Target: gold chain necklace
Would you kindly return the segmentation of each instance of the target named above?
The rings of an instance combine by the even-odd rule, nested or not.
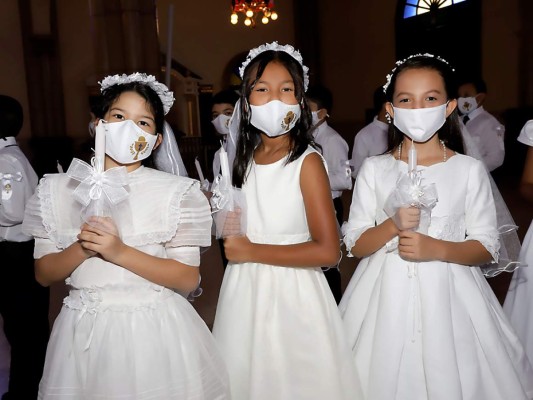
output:
[[[440,143],[443,149],[443,162],[446,162],[447,160],[447,149],[443,140],[439,140]],[[401,160],[401,154],[403,141],[399,144],[398,149],[398,160]]]

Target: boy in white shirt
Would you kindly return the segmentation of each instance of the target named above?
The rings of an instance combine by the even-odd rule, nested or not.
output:
[[[497,119],[483,108],[483,104],[486,98],[487,90],[485,82],[481,79],[469,79],[462,80],[462,82],[458,89],[458,108],[462,116],[463,123],[477,146],[483,162],[489,171],[492,171],[503,164],[505,154],[504,141],[505,128]]]
[[[385,94],[381,85],[374,93],[374,117],[372,122],[361,129],[355,136],[352,152],[352,156],[350,164],[352,169],[352,177],[355,179],[360,168],[364,160],[368,157],[381,154],[387,150],[388,140],[388,132],[389,124],[387,123],[385,106],[386,102]]]
[[[48,313],[49,303],[49,290],[38,284],[35,279],[33,254],[34,246],[33,238],[22,233],[21,227],[24,215],[26,202],[33,194],[38,182],[37,176],[26,157],[18,146],[15,138],[21,129],[23,121],[23,111],[18,101],[8,96],[0,95],[0,254],[2,258],[0,273],[0,310],[4,323],[4,332],[11,347],[11,360],[8,392],[2,397],[3,400],[18,399],[36,399],[40,379],[42,374],[49,333]]]

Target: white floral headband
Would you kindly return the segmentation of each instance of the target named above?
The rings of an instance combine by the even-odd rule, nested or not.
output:
[[[295,60],[299,62],[302,67],[303,71],[304,79],[304,89],[306,92],[309,85],[309,76],[308,74],[309,68],[303,64],[303,59],[299,51],[290,45],[279,45],[277,41],[273,41],[275,42],[265,44],[253,49],[249,52],[247,57],[239,69],[241,79],[243,79],[245,70],[249,63],[254,59],[260,54],[266,51],[272,50],[275,51],[282,51],[292,56]]]
[[[167,86],[157,81],[154,76],[137,72],[129,75],[124,74],[120,75],[119,74],[105,77],[99,84],[101,85],[101,92],[102,92],[112,86],[117,85],[126,84],[134,82],[140,82],[147,85],[157,93],[163,105],[165,115],[168,113],[174,102],[173,92],[168,90]]]
[[[396,65],[392,70],[386,77],[387,82],[386,83],[383,87],[383,91],[386,92],[389,85],[390,85],[392,77],[397,68],[404,63],[410,59],[417,57],[421,57],[434,58],[448,65],[451,65],[446,60],[437,55],[435,55],[428,53],[417,53],[419,54],[415,54],[411,55],[403,60],[396,61]],[[450,67],[452,71],[456,70]]]

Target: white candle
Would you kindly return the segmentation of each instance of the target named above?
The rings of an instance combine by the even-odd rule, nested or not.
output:
[[[408,152],[408,173],[412,173],[416,172],[417,166],[417,155],[416,150],[414,145],[414,141],[412,141],[411,146]]]
[[[103,121],[100,120],[97,125],[95,131],[96,129],[95,140],[95,158],[96,162],[95,167],[99,169],[99,172],[103,172],[104,168],[105,156],[105,130]]]
[[[58,173],[63,173],[64,171],[61,164],[60,164],[58,160],[57,161],[57,165],[56,165]]]
[[[228,183],[230,179],[230,172],[228,158],[227,153],[223,146],[221,147],[220,156],[220,162],[221,166],[222,176],[228,179]]]
[[[202,171],[201,166],[199,162],[197,156],[195,159],[195,164],[199,178],[201,183],[203,183],[205,179]]]

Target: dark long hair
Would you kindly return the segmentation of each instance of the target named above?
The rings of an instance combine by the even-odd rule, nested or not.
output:
[[[129,92],[133,92],[144,98],[154,116],[156,128],[156,134],[160,134],[163,135],[164,123],[164,110],[162,102],[158,94],[150,87],[148,85],[141,82],[132,82],[124,84],[116,84],[107,88],[102,92],[100,102],[99,113],[98,118],[102,119],[122,93]],[[154,168],[153,157],[153,153],[141,162],[143,165]]]
[[[242,187],[246,180],[246,174],[248,166],[252,159],[255,148],[260,140],[261,132],[251,124],[251,114],[248,99],[253,88],[262,75],[267,65],[271,62],[278,62],[286,68],[294,81],[295,89],[295,96],[299,103],[301,111],[301,115],[295,126],[287,133],[290,138],[290,150],[286,163],[290,163],[301,156],[310,144],[315,144],[309,131],[311,124],[311,113],[304,95],[305,90],[303,69],[300,63],[290,55],[283,51],[268,50],[260,54],[249,63],[244,72],[241,88],[240,105],[236,112],[240,112],[241,120],[236,148],[236,155],[233,165],[233,173],[232,177],[233,183],[236,187]]]
[[[454,70],[449,64],[436,57],[425,56],[421,55],[410,58],[405,61],[394,70],[389,84],[385,92],[387,100],[392,103],[397,77],[404,71],[411,69],[429,69],[437,71],[443,79],[448,101],[457,97],[457,82]],[[439,139],[443,141],[447,147],[456,152],[464,154],[464,147],[461,129],[459,124],[457,107],[447,118],[443,126],[439,129],[438,134]],[[388,146],[387,151],[390,152],[397,148],[404,138],[404,134],[391,123],[388,132]]]

